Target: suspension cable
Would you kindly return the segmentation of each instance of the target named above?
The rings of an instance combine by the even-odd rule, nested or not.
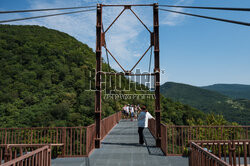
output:
[[[97,10],[95,9],[90,9],[88,10],[83,10],[71,12],[60,13],[56,14],[45,15],[30,17],[16,19],[4,20],[0,21],[0,23],[4,23],[18,21],[33,19],[48,17],[55,16],[70,14],[85,12],[92,11]]]
[[[219,18],[212,17],[200,15],[188,13],[176,11],[166,9],[162,9],[160,8],[159,10],[170,12],[175,13],[186,15],[197,17],[208,19],[219,21],[231,23],[236,24],[248,26],[250,26],[250,23],[238,21],[231,20]]]
[[[185,8],[198,9],[202,9],[217,10],[223,10],[238,11],[250,11],[250,8],[239,8],[223,7],[208,7],[192,6],[183,6],[167,5],[157,5],[163,7],[168,7],[181,8]]]
[[[149,65],[149,69],[148,73],[150,73],[151,69],[151,65],[152,57],[152,48],[151,46],[150,58]],[[149,74],[148,78],[148,82],[149,82],[150,76]]]
[[[25,10],[21,10],[5,11],[0,11],[0,14],[4,14],[17,13],[32,12],[42,11],[46,11],[61,10],[76,9],[88,8],[92,8],[97,6],[81,6],[79,7],[73,7],[59,8],[55,8],[39,9],[35,9]]]
[[[108,53],[107,49],[105,49],[106,55],[108,66],[108,70],[110,73],[111,70],[109,60]],[[104,44],[106,48],[107,47],[105,38],[104,40]],[[104,34],[104,27],[102,23],[102,30]]]

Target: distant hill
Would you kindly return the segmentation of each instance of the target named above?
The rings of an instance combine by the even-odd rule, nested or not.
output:
[[[233,122],[233,121],[237,122],[241,124],[250,124],[250,109],[249,100],[234,100],[224,95],[214,91],[208,90],[202,88],[189,85],[171,82],[167,82],[161,86],[161,94],[166,97],[170,98],[176,101],[186,104],[203,111],[203,112],[208,113],[222,114],[225,118],[227,120]]]
[[[230,97],[234,99],[250,99],[250,85],[234,84],[213,84],[215,85],[205,86],[201,87],[201,88],[218,92],[225,95]]]

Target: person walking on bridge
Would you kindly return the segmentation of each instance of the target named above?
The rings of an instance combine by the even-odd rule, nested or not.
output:
[[[137,121],[138,113],[138,107],[140,106],[136,105],[134,107],[134,117],[135,121]]]
[[[127,112],[127,105],[123,105],[125,106],[122,108],[123,117],[125,118],[127,113],[126,110]]]
[[[129,103],[126,107],[126,119],[128,119],[129,115],[129,107],[130,109]]]
[[[131,117],[131,121],[135,120],[134,119],[134,105],[131,105],[130,110]]]
[[[152,119],[154,117],[146,110],[146,106],[142,106],[141,108],[142,110],[139,115],[138,118],[138,128],[139,140],[139,144],[144,145],[144,139],[143,132],[144,128],[147,128],[148,126],[148,119]]]

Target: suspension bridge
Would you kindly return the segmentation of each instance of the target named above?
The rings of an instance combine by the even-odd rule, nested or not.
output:
[[[7,11],[0,11],[0,14],[5,14],[48,11],[55,11],[73,9],[78,11],[65,12],[61,13],[5,20],[1,20],[0,23],[6,23],[18,21],[63,15],[96,11],[96,54],[95,111],[95,123],[86,127],[70,127],[4,128],[0,128],[0,149],[1,163],[3,166],[18,165],[34,165],[38,166],[59,165],[143,165],[182,165],[199,166],[208,165],[217,166],[242,165],[246,166],[250,164],[250,142],[249,138],[250,126],[169,126],[161,123],[160,96],[160,61],[159,38],[159,11],[164,12],[169,12],[196,17],[213,20],[245,26],[250,26],[250,23],[239,21],[200,15],[172,10],[168,8],[186,8],[198,10],[224,10],[245,12],[249,12],[250,8],[199,7],[195,6],[180,6],[153,4],[114,5],[100,4],[96,6],[88,6],[61,8],[38,9]],[[101,114],[102,110],[101,78],[102,74],[112,75],[114,73],[102,71],[102,46],[106,51],[108,65],[110,55],[122,70],[120,74],[128,76],[137,75],[132,72],[150,49],[154,54],[154,72],[143,75],[154,76],[155,84],[155,119],[149,120],[149,127],[144,133],[146,146],[138,146],[137,124],[122,118],[121,111],[102,120]],[[129,10],[140,22],[150,34],[150,45],[131,69],[127,70],[122,66],[108,48],[105,38],[106,33],[123,13],[125,10]],[[141,6],[153,8],[153,30],[151,31],[148,27],[140,18],[132,8]],[[102,20],[102,9],[106,7],[121,7],[123,8],[119,14],[110,25],[105,30]]]

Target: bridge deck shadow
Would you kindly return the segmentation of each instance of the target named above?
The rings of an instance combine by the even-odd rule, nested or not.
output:
[[[121,120],[111,131],[102,142],[100,149],[95,149],[93,153],[91,154],[89,158],[81,159],[73,160],[75,159],[57,159],[57,161],[52,161],[52,166],[63,166],[71,160],[71,162],[69,165],[73,166],[77,165],[88,166],[156,166],[160,165],[169,166],[177,166],[179,165],[184,166],[188,166],[188,159],[183,157],[165,157],[161,149],[155,146],[155,140],[148,129],[145,129],[144,132],[145,141],[146,145],[143,146],[139,145],[139,137],[137,131],[137,122],[128,120]]]

